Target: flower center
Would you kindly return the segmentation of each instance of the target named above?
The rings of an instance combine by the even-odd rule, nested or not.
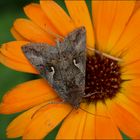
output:
[[[95,52],[95,54],[87,57],[86,70],[86,80],[85,93],[85,97],[86,101],[92,102],[96,102],[99,100],[103,101],[108,98],[112,99],[117,93],[119,91],[121,82],[122,82],[121,77],[120,67],[117,60],[112,59],[100,53]]]

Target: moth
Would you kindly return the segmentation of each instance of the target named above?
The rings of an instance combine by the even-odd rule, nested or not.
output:
[[[76,29],[67,35],[62,41],[58,40],[56,44],[56,46],[51,46],[46,43],[30,43],[23,46],[22,45],[22,50],[24,54],[29,61],[39,72],[41,76],[47,80],[49,84],[53,87],[61,99],[66,102],[70,103],[74,108],[78,108],[84,95],[85,95],[85,80],[86,60],[86,31],[84,27],[81,27]]]

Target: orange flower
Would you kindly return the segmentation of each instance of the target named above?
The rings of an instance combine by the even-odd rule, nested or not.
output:
[[[75,110],[68,104],[48,104],[52,101],[60,102],[59,98],[52,88],[42,79],[33,80],[22,84],[11,90],[3,97],[3,101],[0,105],[0,113],[5,114],[9,114],[27,110],[12,121],[7,128],[7,136],[10,138],[23,137],[23,139],[42,139],[51,131],[63,120],[64,120],[55,139],[122,139],[119,129],[129,136],[134,139],[140,139],[140,95],[138,92],[140,88],[140,36],[140,14],[139,3],[132,1],[92,1],[92,16],[93,22],[91,21],[88,9],[86,5],[85,1],[64,1],[70,15],[69,17],[62,8],[53,1],[42,0],[39,4],[32,4],[28,5],[24,8],[25,12],[29,19],[20,18],[15,21],[11,30],[13,35],[17,41],[6,43],[0,48],[0,62],[10,68],[20,71],[39,74],[27,60],[21,50],[21,46],[30,42],[43,42],[54,45],[57,35],[65,37],[68,33],[81,26],[85,26],[87,34],[87,46],[92,52],[95,48],[95,55],[88,55],[87,64],[87,68],[86,87],[91,89],[86,91],[86,95],[91,92],[100,92],[87,98],[87,103],[81,103],[81,107],[85,110],[79,109]]]

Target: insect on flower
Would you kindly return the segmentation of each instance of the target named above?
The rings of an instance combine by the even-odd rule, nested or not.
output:
[[[27,5],[24,9],[25,13],[29,19],[20,18],[15,21],[11,30],[13,35],[16,39],[16,41],[9,42],[2,45],[0,49],[0,62],[5,65],[15,70],[36,74],[40,74],[43,78],[29,81],[21,84],[6,93],[0,105],[0,114],[10,114],[25,111],[13,120],[7,127],[7,137],[12,138],[23,137],[23,139],[44,139],[56,126],[62,122],[57,134],[56,139],[123,139],[120,130],[124,132],[128,136],[133,139],[140,139],[140,77],[140,15],[140,6],[138,1],[123,1],[119,0],[109,1],[101,1],[93,0],[89,1],[79,0],[64,0],[68,13],[66,13],[59,4],[52,0],[40,0],[39,4],[34,3]],[[86,2],[90,2],[92,10],[91,14],[92,18],[90,16],[89,10]],[[60,39],[56,41],[59,37]]]
[[[61,42],[57,41],[56,47],[53,47],[47,44],[43,43],[31,43],[23,46],[22,49],[25,55],[34,67],[40,72],[41,76],[47,80],[48,80],[49,84],[53,87],[61,98],[65,101],[71,104],[73,107],[78,108],[79,106],[85,91],[85,79],[86,59],[86,32],[84,27],[82,27],[77,29],[72,32],[65,38],[63,42]]]

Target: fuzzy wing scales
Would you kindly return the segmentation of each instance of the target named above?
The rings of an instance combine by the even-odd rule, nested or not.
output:
[[[85,86],[85,79],[86,61],[86,32],[84,27],[82,27],[75,30],[69,34],[68,35],[60,45],[59,47],[61,50],[61,54],[63,57],[64,58],[68,59],[61,62],[65,63],[65,67],[62,65],[63,67],[59,69],[63,69],[63,75],[65,75],[65,78],[67,86],[66,92],[67,96],[65,100],[74,106],[78,106],[84,94]],[[66,65],[67,64],[68,62],[68,65]]]
[[[25,55],[33,66],[38,70],[43,78],[45,78],[56,91],[61,98],[65,101],[70,103],[73,107],[78,107],[80,103],[84,93],[85,87],[85,74],[86,54],[86,36],[85,29],[84,27],[76,29],[72,32],[65,38],[63,42],[58,41],[56,47],[52,47],[48,45],[45,43],[30,43],[26,45],[23,46],[22,49]]]
[[[22,50],[29,61],[40,73],[40,74],[43,78],[47,79],[50,84],[52,84],[53,76],[53,68],[52,70],[53,65],[56,65],[53,63],[57,63],[58,57],[59,57],[58,54],[57,49],[54,47],[52,47],[44,43],[29,43],[29,44],[22,46]]]

